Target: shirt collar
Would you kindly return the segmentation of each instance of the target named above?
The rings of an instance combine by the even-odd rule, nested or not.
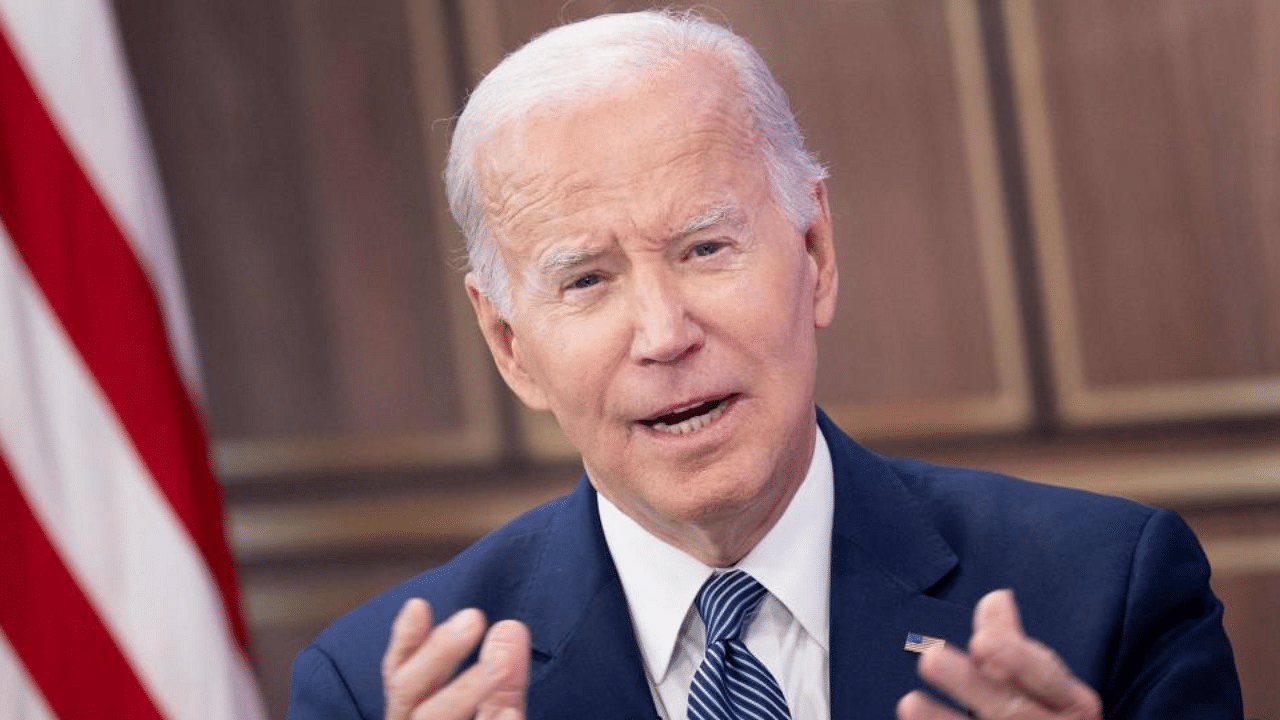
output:
[[[830,453],[822,433],[818,430],[811,462],[804,480],[779,520],[736,567],[749,573],[780,601],[810,636],[828,651],[830,566],[833,506],[833,473]],[[666,676],[677,642],[699,589],[715,570],[649,533],[601,494],[596,494],[603,531],[626,596],[641,653],[653,682],[661,682]]]

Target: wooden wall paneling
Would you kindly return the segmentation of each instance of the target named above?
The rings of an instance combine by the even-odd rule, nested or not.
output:
[[[1229,433],[1207,432],[1202,428],[1110,430],[1104,433],[1060,437],[1031,443],[1019,438],[930,443],[927,447],[914,444],[877,444],[877,449],[891,455],[906,455],[939,464],[984,469],[1034,481],[1130,498],[1162,507],[1196,507],[1280,502],[1280,427],[1263,427]]]
[[[493,381],[451,257],[460,243],[442,206],[439,172],[443,145],[427,133],[422,117],[447,117],[454,108],[446,45],[434,42],[435,62],[416,63],[410,46],[405,5],[397,0],[350,6],[299,2],[227,3],[215,13],[199,2],[177,1],[158,11],[121,0],[122,16],[138,69],[168,186],[204,364],[218,467],[224,478],[479,462],[497,455],[500,434]]]
[[[313,241],[323,269],[327,296],[318,308],[330,333],[325,348],[335,369],[326,390],[339,397],[341,421],[324,432],[285,438],[253,438],[220,448],[221,460],[252,471],[389,467],[484,461],[497,455],[499,433],[492,382],[454,263],[459,240],[443,204],[439,170],[443,162],[442,147],[427,118],[448,117],[454,105],[447,44],[436,42],[426,46],[410,41],[424,22],[442,32],[443,23],[426,6],[411,17],[401,0],[382,0],[374,6],[293,4],[291,17],[298,39],[295,77],[304,99],[300,128],[309,149],[306,175],[318,221]],[[435,53],[432,63],[419,62],[428,48]]]
[[[1269,0],[1229,3],[1152,0],[1123,3],[1088,0],[1069,3],[1008,0],[1003,4],[1041,273],[1051,356],[1063,421],[1075,425],[1270,414],[1280,410],[1280,5]]]
[[[115,3],[129,63],[143,104],[164,183],[202,358],[209,419],[215,434],[242,424],[251,415],[265,430],[289,425],[296,415],[321,416],[324,408],[315,395],[290,403],[285,380],[290,374],[310,374],[309,351],[321,333],[303,308],[317,295],[308,280],[315,275],[306,258],[295,258],[292,245],[311,231],[300,168],[303,150],[290,124],[298,103],[286,70],[291,64],[286,20],[281,5],[230,0],[216,9],[198,2],[153,3],[119,0]],[[277,302],[263,304],[258,289],[283,284],[294,290]],[[248,369],[252,347],[275,345],[273,353],[255,370]]]
[[[804,77],[810,68],[823,69],[816,83],[800,83],[802,122],[812,114],[811,142],[832,165],[832,197],[853,196],[844,210],[832,201],[842,237],[842,317],[821,339],[819,400],[848,431],[862,438],[913,437],[1019,430],[1029,425],[1032,409],[976,4],[967,2],[907,4],[886,2],[818,4],[839,14],[814,18],[810,28],[797,28],[789,44],[803,47],[808,32],[820,28],[825,42],[809,57],[797,57],[787,75]],[[818,98],[826,98],[832,109],[817,110]]]
[[[700,11],[735,28],[754,43],[787,90],[812,149],[831,167],[830,200],[840,247],[841,301],[835,325],[820,334],[819,402],[849,432],[871,438],[995,432],[1025,428],[1032,413],[976,8],[976,3],[825,2],[786,5],[755,0],[697,4]],[[607,11],[637,9],[646,3],[537,1],[518,5],[492,2],[465,3],[464,16],[473,83],[521,42],[549,26]],[[525,412],[521,421],[526,444],[534,458],[560,459],[574,455],[549,414]]]

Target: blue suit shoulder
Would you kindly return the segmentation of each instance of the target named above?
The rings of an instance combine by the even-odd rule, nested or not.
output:
[[[1024,558],[1028,561],[1062,558],[1064,548],[1073,548],[1077,553],[1097,560],[1099,556],[1123,554],[1132,548],[1151,521],[1180,523],[1173,514],[1131,500],[1074,489],[1031,482],[991,472],[935,465],[917,460],[893,459],[887,460],[958,555],[971,558],[984,558],[997,565]]]
[[[525,513],[477,541],[447,563],[417,575],[371,599],[332,623],[295,659],[291,681],[290,719],[327,717],[381,717],[383,706],[380,666],[394,618],[406,601],[417,596],[431,603],[434,620],[441,621],[461,608],[478,607],[491,620],[521,616],[520,599],[544,546],[546,534],[570,498],[564,496]],[[349,714],[340,714],[343,707],[349,708]]]
[[[1176,514],[1120,498],[1022,480],[990,472],[934,465],[919,460],[887,460],[929,521],[959,559],[940,591],[969,604],[994,587],[1011,587],[1019,595],[1028,627],[1056,628],[1090,626],[1101,617],[1120,618],[1136,576],[1154,571],[1152,553],[1158,550],[1186,560],[1184,576],[1177,579],[1189,587],[1207,587],[1208,564],[1193,533]],[[1070,596],[1076,609],[1058,607]]]

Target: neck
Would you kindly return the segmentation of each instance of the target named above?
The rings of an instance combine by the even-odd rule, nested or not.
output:
[[[726,502],[722,505],[702,509],[695,517],[676,519],[660,514],[656,509],[605,493],[614,505],[652,535],[679,549],[707,566],[724,568],[736,565],[765,537],[783,515],[806,477],[812,457],[812,440],[803,462],[780,477],[775,477],[769,492],[745,502]]]
[[[769,508],[769,512],[755,517],[750,513],[736,513],[723,521],[684,525],[678,528],[680,532],[667,533],[657,532],[650,526],[651,532],[708,566],[718,568],[732,567],[742,560],[770,531],[785,511],[799,486],[798,482],[790,485],[789,491]]]

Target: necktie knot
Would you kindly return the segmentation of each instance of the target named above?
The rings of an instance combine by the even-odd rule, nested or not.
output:
[[[738,639],[758,608],[767,591],[752,576],[741,570],[733,570],[712,576],[701,588],[695,602],[706,629],[706,641],[708,646],[715,642]]]
[[[766,592],[756,580],[743,571],[735,570],[710,577],[698,594],[695,603],[706,628],[706,652],[692,682],[688,703],[688,720],[791,720],[785,698],[777,681],[741,640],[743,630],[755,614]]]

